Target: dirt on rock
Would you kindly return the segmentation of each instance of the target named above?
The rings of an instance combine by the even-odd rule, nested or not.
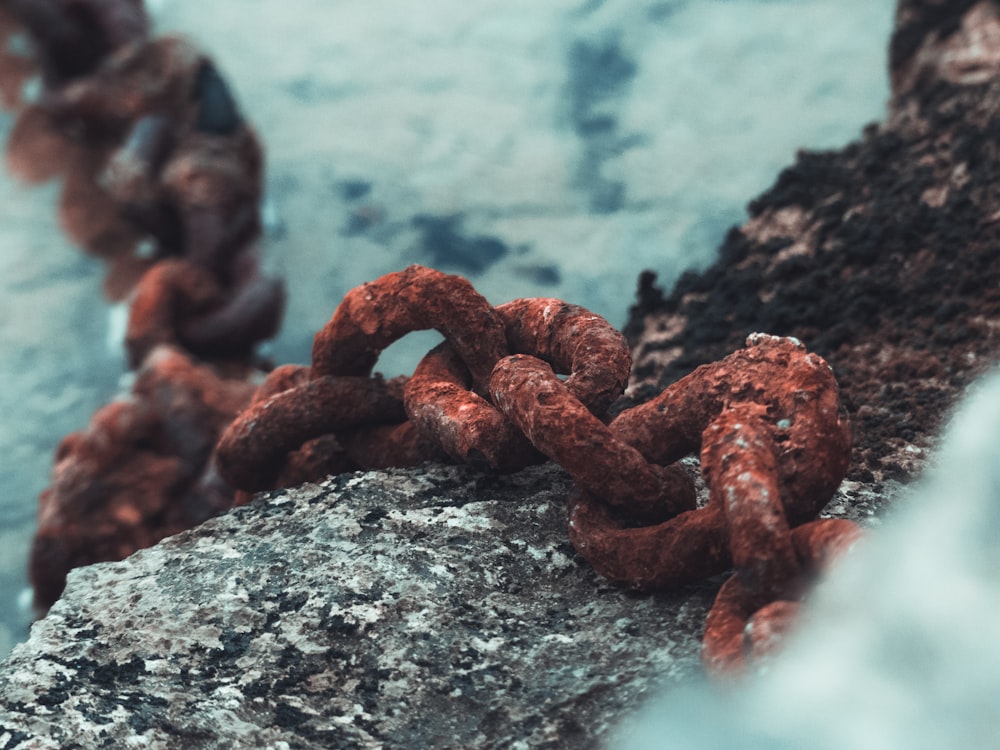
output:
[[[887,122],[867,128],[861,140],[839,151],[801,152],[769,190],[749,204],[750,221],[728,234],[715,264],[704,272],[684,274],[668,295],[657,288],[652,273],[643,274],[626,331],[636,359],[631,394],[641,402],[702,364],[726,356],[753,331],[797,337],[832,364],[854,425],[855,448],[849,479],[868,484],[910,479],[919,468],[956,399],[1000,355],[1000,188],[996,177],[1000,170],[1000,81],[994,75],[981,82],[948,80],[947,69],[934,67],[934,44],[946,49],[951,35],[982,26],[983,3],[935,4],[931,20],[925,3],[902,2],[892,47],[893,81],[910,80],[918,53],[922,86],[895,90]],[[991,64],[992,49],[983,44],[983,66]]]

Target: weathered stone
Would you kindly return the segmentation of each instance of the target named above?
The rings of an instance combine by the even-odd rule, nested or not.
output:
[[[598,577],[570,547],[564,523],[568,476],[549,464],[506,477],[490,477],[469,469],[438,467],[341,476],[257,501],[119,562],[73,570],[64,596],[0,668],[0,745],[6,748],[96,746],[355,748],[396,747],[590,747],[652,688],[696,669],[698,642],[712,587],[694,588],[674,595],[636,596]]]

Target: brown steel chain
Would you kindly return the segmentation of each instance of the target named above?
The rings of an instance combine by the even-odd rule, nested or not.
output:
[[[9,169],[28,184],[60,179],[59,217],[64,230],[79,247],[108,264],[104,290],[113,299],[128,299],[126,358],[136,380],[127,395],[97,412],[86,429],[68,436],[56,451],[51,484],[42,492],[28,569],[38,613],[44,612],[59,596],[71,567],[120,558],[232,507],[233,491],[216,473],[210,459],[219,432],[249,402],[261,377],[254,346],[278,332],[284,305],[284,283],[264,272],[257,246],[263,160],[260,144],[211,59],[182,37],[152,37],[142,0],[0,0],[0,100],[16,117],[5,153]],[[26,82],[38,72],[42,90],[34,98],[22,96]]]
[[[18,96],[26,71],[25,58],[0,59],[0,82],[5,101],[15,110],[16,119],[7,149],[8,167],[28,183],[61,178],[63,185],[59,202],[61,225],[78,245],[109,264],[106,289],[114,299],[132,295],[128,349],[130,365],[136,368],[156,343],[173,343],[207,360],[251,360],[254,346],[278,332],[284,301],[283,284],[263,271],[257,245],[263,168],[262,148],[214,63],[190,42],[177,36],[152,37],[142,3],[133,0],[0,0],[0,27],[10,37],[19,26],[34,43],[34,66],[42,70],[45,86],[34,102]]]
[[[87,430],[66,437],[57,452],[52,484],[40,498],[40,519],[32,554],[32,577],[40,610],[58,597],[70,566],[120,557],[250,498],[253,492],[315,480],[343,471],[451,460],[505,473],[551,458],[571,475],[577,488],[569,502],[569,538],[601,575],[643,591],[676,588],[733,569],[708,615],[702,660],[713,673],[730,673],[772,649],[793,618],[807,583],[859,537],[854,523],[816,518],[847,472],[851,438],[830,366],[793,339],[753,334],[744,349],[684,377],[653,400],[609,419],[608,406],[624,392],[632,364],[626,341],[603,317],[556,299],[521,299],[494,308],[464,279],[415,265],[351,290],[314,340],[312,366],[279,366],[257,387],[251,380],[254,345],[277,331],[284,300],[282,285],[262,272],[256,248],[262,158],[258,144],[210,60],[181,38],[151,38],[142,4],[131,0],[12,0],[0,5],[0,32],[19,20],[34,38],[46,87],[39,104],[21,108],[10,147],[12,154],[60,149],[73,155],[58,169],[14,157],[13,168],[31,180],[63,175],[62,223],[73,238],[131,281],[108,286],[131,291],[126,350],[138,377],[129,398],[101,409]],[[372,371],[382,350],[407,333],[436,328],[446,340],[426,355],[411,376],[386,381]],[[698,508],[692,479],[677,460],[698,453],[708,501]],[[156,243],[149,262],[137,262],[133,247],[142,235]],[[6,105],[22,106],[8,75],[0,83]],[[0,60],[0,71],[23,75],[22,60]],[[38,25],[59,18],[64,27]],[[86,497],[90,514],[79,516]]]
[[[564,468],[578,485],[569,507],[569,537],[578,551],[602,575],[642,590],[674,589],[734,568],[708,618],[703,655],[708,669],[729,673],[773,647],[773,634],[783,632],[805,585],[834,554],[857,539],[857,526],[842,520],[815,520],[847,472],[851,438],[830,366],[793,339],[753,334],[745,348],[714,364],[703,366],[647,403],[606,421],[608,404],[623,393],[631,363],[625,338],[605,320],[581,308],[555,299],[522,299],[494,308],[462,278],[415,265],[352,290],[314,340],[313,367],[274,372],[262,388],[270,395],[260,398],[225,430],[216,448],[217,469],[230,484],[248,492],[280,486],[290,464],[298,480],[323,478],[303,475],[302,465],[329,466],[316,458],[316,440],[326,437],[331,462],[347,456],[359,468],[405,465],[442,457],[495,470],[515,470],[546,456]],[[446,340],[423,359],[414,376],[394,387],[369,374],[381,350],[405,334],[422,328],[437,328]],[[697,509],[692,480],[676,461],[698,451],[709,497],[706,506]],[[306,444],[308,460],[298,452]]]

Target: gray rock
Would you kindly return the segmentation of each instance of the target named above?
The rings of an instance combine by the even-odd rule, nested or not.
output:
[[[695,671],[702,622],[713,593],[709,586],[671,595],[635,596],[600,579],[573,551],[565,532],[564,501],[572,483],[550,464],[506,477],[486,476],[468,469],[440,467],[338,476],[324,483],[275,494],[119,562],[74,570],[65,595],[0,668],[0,748],[85,747],[489,748],[591,747],[654,687]]]

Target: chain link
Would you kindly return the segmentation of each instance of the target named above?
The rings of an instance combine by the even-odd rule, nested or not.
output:
[[[295,449],[327,426],[339,446],[363,420],[352,419],[363,403],[374,410],[377,396],[356,390],[357,373],[369,373],[380,349],[413,329],[434,327],[446,337],[403,384],[403,411],[413,428],[412,439],[437,448],[454,460],[511,471],[543,454],[567,470],[579,487],[569,503],[569,536],[576,549],[604,576],[642,590],[670,590],[735,568],[710,616],[704,651],[705,666],[718,671],[738,669],[744,653],[763,654],[761,632],[781,632],[807,575],[819,566],[804,563],[857,538],[850,522],[813,522],[844,476],[850,458],[850,433],[830,366],[795,339],[753,334],[745,348],[714,364],[703,366],[646,404],[625,411],[608,424],[599,417],[624,390],[630,361],[625,340],[605,321],[581,308],[553,299],[521,299],[496,309],[503,324],[501,344],[497,344],[496,318],[465,279],[414,265],[351,291],[315,341],[325,365],[300,374],[304,381],[259,401],[224,431],[215,456],[222,476],[240,489],[259,490],[297,459]],[[693,481],[675,461],[698,451],[709,497],[706,506],[696,509]],[[330,366],[332,352],[341,351],[341,336],[347,351],[365,354],[364,366]],[[327,380],[344,384],[341,401],[312,395]],[[488,394],[476,394],[473,367],[480,373],[490,370]],[[460,345],[476,359],[470,365],[457,353]],[[426,460],[432,454],[415,451],[412,460]],[[523,453],[523,437],[538,453]],[[462,342],[489,341],[483,350]],[[382,388],[378,378],[363,381]],[[377,397],[392,397],[388,388]]]

